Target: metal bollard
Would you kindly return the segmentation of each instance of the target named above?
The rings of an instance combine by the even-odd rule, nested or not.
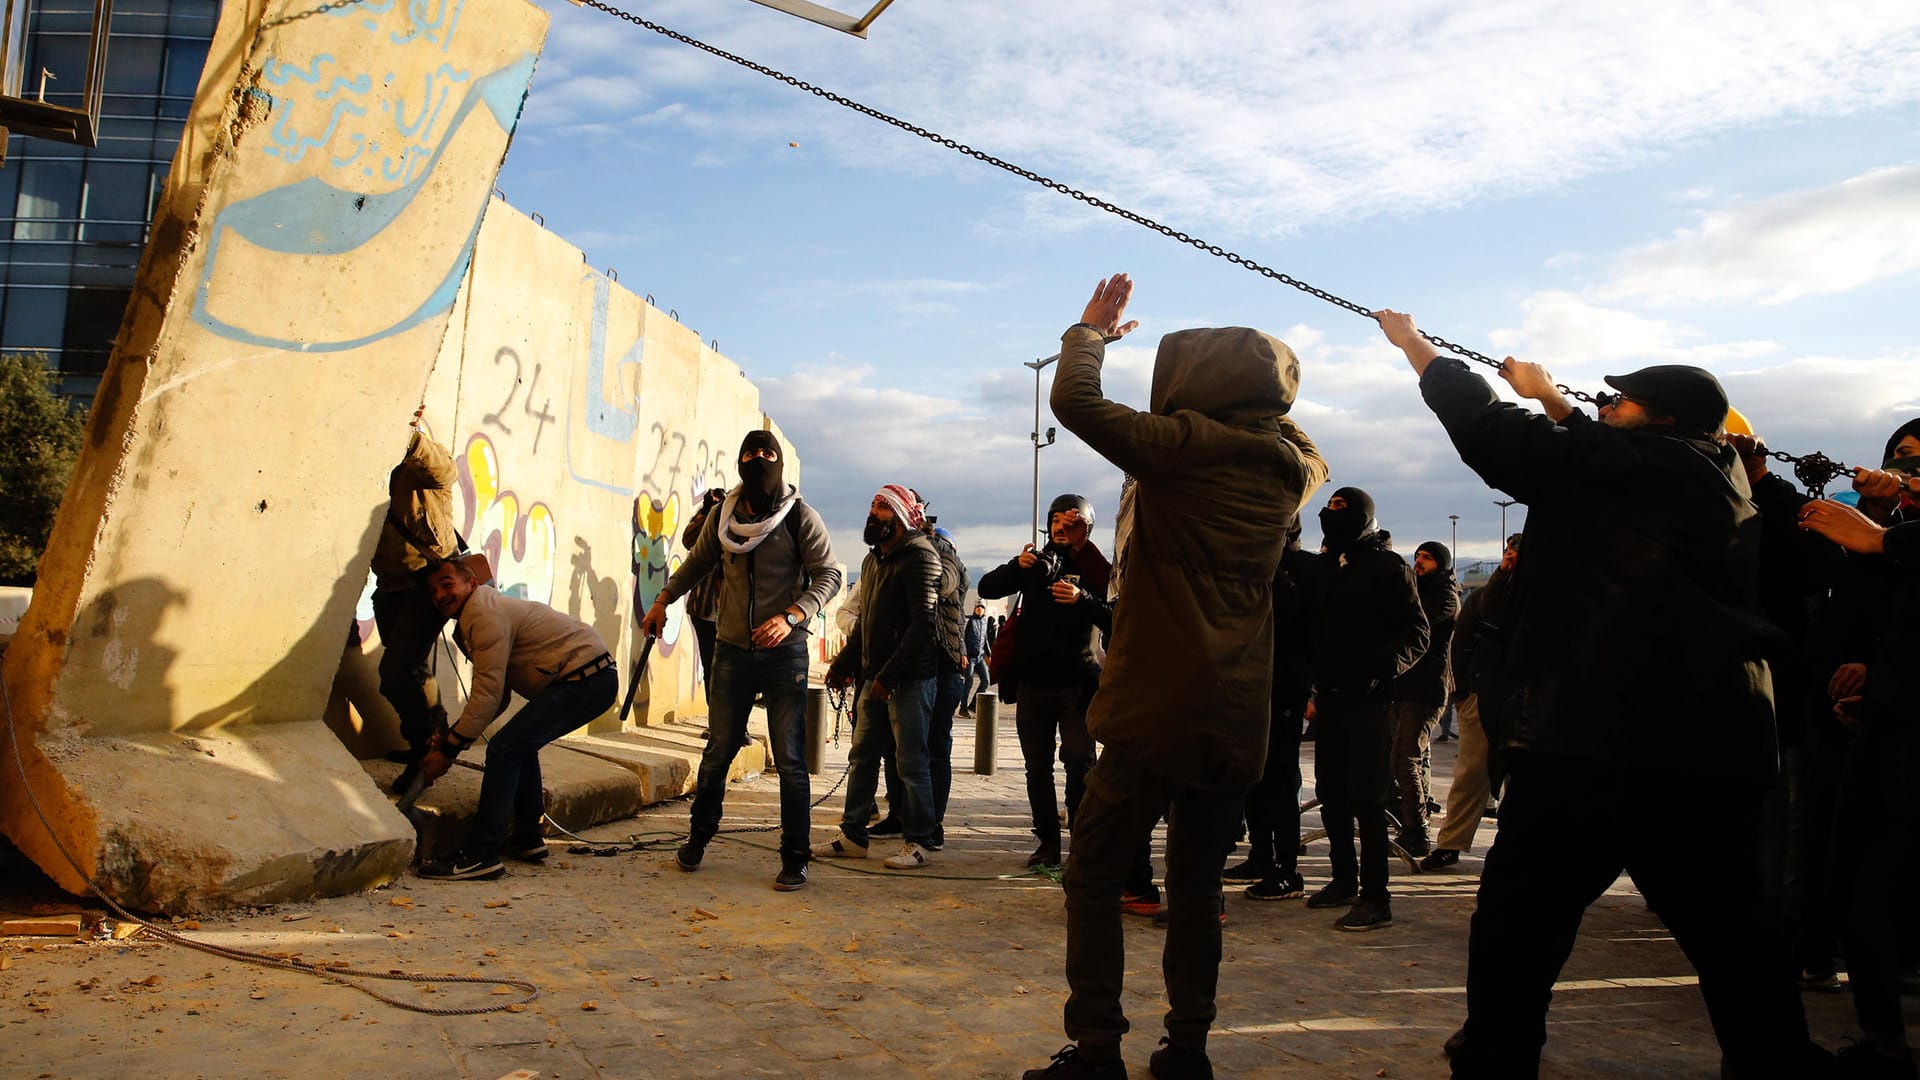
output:
[[[824,687],[809,686],[807,692],[806,727],[806,766],[810,775],[818,775],[822,772],[826,740],[830,724],[829,720],[830,708],[828,693]]]
[[[975,752],[974,771],[977,775],[990,776],[994,774],[997,736],[998,693],[994,690],[984,690],[977,695],[975,701]]]

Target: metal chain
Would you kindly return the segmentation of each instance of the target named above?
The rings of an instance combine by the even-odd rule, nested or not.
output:
[[[1375,311],[1244,256],[1161,223],[1146,216],[791,75],[730,52],[598,0],[574,0],[577,4],[595,9],[843,107],[1126,220],[1363,317],[1375,319]],[[1795,464],[1796,474],[1811,491],[1852,470],[1819,452],[1797,457],[1774,451],[1772,457]],[[1421,335],[1438,349],[1497,370],[1504,364],[1482,353],[1423,330]],[[1559,384],[1554,387],[1566,396],[1597,407],[1607,403],[1600,396]]]
[[[841,106],[1121,218],[1368,319],[1376,317],[1373,310],[1215,244],[1170,227],[1144,215],[829,90],[617,8],[599,0],[575,0],[580,3]],[[1503,364],[1477,351],[1423,331],[1422,335],[1437,348],[1498,370]],[[1563,385],[1555,385],[1563,394],[1590,404],[1598,404],[1592,395]]]
[[[1855,472],[1854,468],[1833,460],[1819,450],[1805,455],[1796,455],[1762,448],[1767,457],[1793,465],[1795,475],[1814,499],[1825,499],[1825,487],[1834,480],[1851,475]]]

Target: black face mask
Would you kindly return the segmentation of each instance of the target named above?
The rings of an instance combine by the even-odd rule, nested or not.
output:
[[[1318,512],[1327,551],[1337,554],[1343,552],[1359,539],[1369,522],[1369,516],[1361,508],[1350,505],[1340,509],[1325,508]]]
[[[783,461],[768,461],[759,457],[753,457],[740,464],[739,468],[742,484],[742,498],[755,513],[767,513],[780,495],[784,493]]]
[[[877,516],[870,514],[866,522],[862,537],[864,543],[876,547],[882,545],[894,536],[895,528],[895,521],[884,521]]]

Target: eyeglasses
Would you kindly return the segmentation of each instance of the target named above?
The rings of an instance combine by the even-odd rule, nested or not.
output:
[[[1645,400],[1619,392],[1601,392],[1594,395],[1594,400],[1597,407],[1602,409],[1616,407],[1624,402],[1629,402],[1644,408],[1647,404]]]

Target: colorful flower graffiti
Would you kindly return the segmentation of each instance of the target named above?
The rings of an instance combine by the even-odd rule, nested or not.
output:
[[[673,552],[679,529],[679,501],[676,493],[669,493],[664,502],[643,491],[633,501],[633,521],[632,569],[634,576],[634,610],[637,617],[648,609],[683,560],[682,556]],[[660,656],[670,656],[678,640],[685,616],[684,603],[676,602],[669,608],[667,622],[656,648]]]

